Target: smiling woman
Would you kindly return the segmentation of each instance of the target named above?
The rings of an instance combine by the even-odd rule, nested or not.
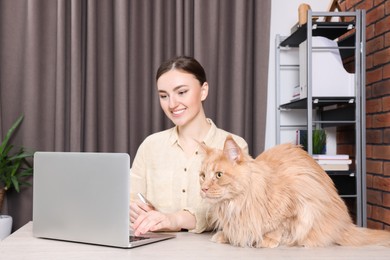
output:
[[[269,33],[271,1],[245,0],[186,1],[178,0],[156,1],[123,0],[57,1],[51,0],[29,1],[10,1],[0,1],[0,92],[0,135],[4,135],[4,130],[9,123],[20,114],[25,114],[27,120],[14,142],[25,145],[33,150],[111,152],[128,152],[133,159],[140,144],[149,134],[171,127],[172,123],[163,113],[158,102],[154,102],[155,94],[154,74],[162,61],[175,55],[187,54],[196,57],[208,71],[207,80],[210,87],[204,109],[207,115],[221,128],[245,137],[253,152],[257,153],[263,149],[265,128]],[[18,228],[32,219],[32,189],[28,188],[23,194],[10,194],[8,207],[14,218],[14,227]]]
[[[208,94],[208,85],[206,81],[201,85],[194,75],[181,71],[176,68],[165,73],[158,79],[157,83],[160,100],[160,104],[165,114],[175,125],[186,127],[192,123],[196,124],[200,126],[198,135],[203,136],[208,131],[209,125],[206,121],[203,107],[201,102],[205,100]]]
[[[191,57],[180,56],[163,63],[158,70],[156,78],[157,86],[161,108],[169,119],[175,124],[173,128],[153,134],[145,139],[138,150],[131,169],[131,189],[130,218],[136,235],[151,231],[169,230],[174,231],[185,229],[195,232],[202,232],[211,228],[206,221],[206,206],[202,204],[198,175],[202,158],[202,154],[198,152],[200,143],[204,143],[215,148],[222,148],[225,139],[230,133],[218,128],[205,114],[203,103],[207,98],[209,86],[206,80],[206,73],[198,61]],[[154,208],[147,206],[135,197],[137,193],[145,194],[149,201],[153,204]],[[248,148],[245,140],[238,136],[234,135],[235,140],[246,152]]]

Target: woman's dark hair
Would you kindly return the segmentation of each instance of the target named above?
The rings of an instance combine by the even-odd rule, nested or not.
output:
[[[174,58],[173,58],[161,64],[157,71],[156,76],[156,81],[158,80],[161,75],[173,69],[186,72],[192,74],[198,79],[202,86],[204,84],[203,83],[207,81],[206,76],[204,69],[199,62],[195,59],[191,57],[185,56],[179,56]]]

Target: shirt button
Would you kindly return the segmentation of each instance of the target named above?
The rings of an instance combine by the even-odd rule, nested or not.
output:
[[[184,189],[182,189],[182,192],[185,193],[187,191]]]
[[[198,151],[197,150],[195,154],[198,155]]]
[[[187,171],[187,168],[184,168],[184,171]]]

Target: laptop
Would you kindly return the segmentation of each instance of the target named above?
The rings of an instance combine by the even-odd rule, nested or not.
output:
[[[132,235],[129,226],[129,190],[130,156],[125,153],[98,153],[54,152],[35,152],[34,157],[33,194],[33,236],[36,237],[101,245],[125,248],[130,248],[172,238],[177,235],[169,233],[149,233],[136,237]]]

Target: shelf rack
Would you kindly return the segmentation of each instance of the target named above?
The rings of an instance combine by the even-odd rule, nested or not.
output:
[[[345,198],[356,198],[356,224],[360,226],[366,226],[366,167],[365,144],[365,24],[365,10],[358,10],[351,12],[314,12],[308,9],[307,23],[297,28],[288,36],[276,35],[276,57],[275,68],[276,84],[275,92],[276,102],[276,143],[281,143],[281,128],[292,128],[298,126],[304,127],[308,134],[308,153],[312,154],[313,147],[312,136],[312,131],[314,127],[324,128],[322,127],[349,125],[355,128],[355,162],[353,171],[343,172],[327,172],[331,177],[347,175],[355,178],[352,194],[339,194]],[[312,36],[322,36],[337,41],[338,48],[342,59],[353,59],[355,70],[354,84],[355,88],[355,95],[351,97],[318,97],[312,96],[312,51],[319,48],[312,46]],[[286,66],[281,63],[281,52],[297,48],[306,40],[307,88],[307,97],[281,104],[281,72]],[[287,125],[281,125],[281,113],[291,110],[306,110],[306,124],[302,126],[297,124]],[[343,17],[345,22],[322,22],[318,18]],[[299,65],[288,65],[299,72]],[[328,110],[329,105],[336,108]]]

